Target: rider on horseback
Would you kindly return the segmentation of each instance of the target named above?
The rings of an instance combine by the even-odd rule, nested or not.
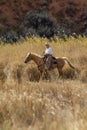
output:
[[[49,69],[53,68],[52,67],[52,64],[55,63],[56,59],[52,56],[53,52],[52,49],[48,43],[45,44],[46,48],[43,60],[44,60],[44,63],[46,63],[46,60],[49,59],[49,64],[50,62]]]

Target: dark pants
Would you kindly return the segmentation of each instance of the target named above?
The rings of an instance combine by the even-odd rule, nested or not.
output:
[[[48,68],[49,71],[52,68],[52,55],[49,54],[45,54],[43,59],[46,68]],[[49,63],[49,67],[47,67]],[[50,62],[48,63],[48,62]]]
[[[51,55],[47,54],[43,56],[45,57],[43,58],[44,62],[45,65],[49,67],[47,67],[49,70],[52,69],[53,64],[56,64],[57,63],[56,58]]]
[[[49,56],[52,57],[52,55],[50,54],[45,54],[43,58],[44,63],[46,63],[46,61]]]

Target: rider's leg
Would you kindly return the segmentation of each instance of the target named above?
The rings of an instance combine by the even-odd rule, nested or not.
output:
[[[52,69],[52,56],[51,55],[47,58],[46,63],[48,70]]]

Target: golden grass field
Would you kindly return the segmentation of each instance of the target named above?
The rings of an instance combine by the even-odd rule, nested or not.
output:
[[[39,73],[36,66],[32,60],[29,64],[24,64],[24,60],[27,53],[30,52],[36,53],[40,55],[42,55],[42,53],[45,49],[45,42],[49,41],[46,38],[42,39],[38,37],[33,37],[27,38],[23,41],[16,44],[11,45],[11,44],[0,45],[0,130],[87,130],[87,38],[83,38],[79,36],[78,39],[76,39],[72,37],[68,39],[66,37],[66,41],[63,40],[56,37],[55,38],[50,40],[49,42],[52,47],[54,52],[54,56],[61,57],[67,57],[77,69],[78,71],[77,73],[73,73],[75,72],[66,64],[63,69],[64,75],[62,79],[58,78],[58,74],[57,70],[50,72],[51,78],[51,82],[44,80],[40,80],[39,82]]]

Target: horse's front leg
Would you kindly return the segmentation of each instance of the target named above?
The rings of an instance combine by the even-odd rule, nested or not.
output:
[[[50,81],[51,81],[51,77],[48,70],[45,70],[44,72],[44,76],[45,80]]]
[[[45,73],[44,70],[39,70],[40,72],[40,80],[43,80],[44,78]]]
[[[43,70],[45,71],[42,71],[40,76],[40,80],[51,80],[50,76],[47,70]]]
[[[42,80],[46,79],[47,73],[45,70],[43,71],[41,71],[40,74],[40,80]]]

